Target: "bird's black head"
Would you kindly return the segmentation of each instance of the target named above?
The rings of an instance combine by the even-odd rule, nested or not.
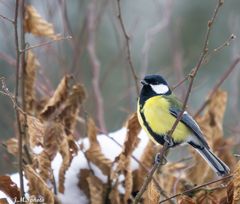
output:
[[[166,81],[162,76],[158,75],[146,75],[142,81],[141,82],[143,86],[140,95],[140,102],[143,103],[148,99],[154,96],[161,95],[170,95],[171,93],[171,91],[169,87],[167,82]]]

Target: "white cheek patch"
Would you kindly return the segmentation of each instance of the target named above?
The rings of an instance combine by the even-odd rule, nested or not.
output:
[[[156,85],[150,85],[153,91],[158,94],[166,94],[169,90],[168,86],[163,84],[160,84]]]

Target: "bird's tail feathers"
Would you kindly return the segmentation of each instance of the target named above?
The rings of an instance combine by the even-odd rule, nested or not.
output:
[[[203,148],[196,148],[196,149],[200,154],[207,162],[214,171],[220,176],[224,176],[228,174],[229,174],[230,170],[228,166],[215,155],[211,152],[211,150],[205,147]]]

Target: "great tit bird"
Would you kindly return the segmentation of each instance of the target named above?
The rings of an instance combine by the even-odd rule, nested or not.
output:
[[[215,155],[210,149],[206,141],[200,128],[194,119],[189,115],[187,111],[184,111],[181,119],[172,135],[170,139],[167,136],[178,116],[182,110],[182,103],[173,95],[171,90],[168,84],[162,76],[158,75],[147,75],[141,82],[143,86],[142,87],[139,99],[138,100],[138,119],[142,127],[146,132],[150,138],[154,142],[162,145],[166,142],[168,143],[169,147],[173,147],[181,143],[187,143],[197,150],[200,154],[207,162],[218,175],[221,176],[227,175],[230,171],[229,167]]]

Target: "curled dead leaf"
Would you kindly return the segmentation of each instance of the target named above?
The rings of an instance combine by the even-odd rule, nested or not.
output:
[[[236,202],[237,200],[239,203],[240,199],[240,162],[239,160],[236,166],[235,170],[233,174],[233,178],[232,180],[234,188],[233,200]]]
[[[25,175],[28,180],[29,189],[28,193],[29,191],[30,196],[35,196],[35,198],[44,198],[44,202],[50,204],[54,204],[55,199],[54,196],[53,192],[51,191],[43,180],[33,169],[30,165],[26,165],[24,168]]]
[[[7,151],[11,154],[15,156],[19,155],[18,154],[18,142],[17,138],[12,138],[8,139],[5,143],[6,147],[7,147]]]
[[[158,204],[160,200],[160,192],[159,192],[155,183],[152,179],[151,182],[149,184],[147,188],[146,195],[144,198],[144,203]]]
[[[45,20],[43,18],[38,12],[32,5],[27,5],[25,8],[24,27],[25,32],[28,32],[33,34],[34,35],[39,36],[48,37],[52,39],[57,39],[58,36],[55,34],[53,26],[51,23],[49,23]]]
[[[102,152],[99,142],[97,140],[97,130],[94,122],[92,119],[88,119],[87,127],[88,131],[88,137],[90,141],[90,147],[86,152],[87,159],[93,163],[101,169],[102,173],[106,175],[110,175],[110,172],[112,161],[107,158],[106,157]]]
[[[43,138],[45,129],[43,124],[40,120],[35,117],[31,116],[28,115],[27,118],[28,133],[28,137],[29,137],[27,141],[32,149],[36,146],[42,146],[43,144]]]
[[[223,140],[223,118],[225,111],[227,99],[227,93],[218,89],[209,101],[208,107],[203,116],[196,118],[196,119],[206,138],[209,145],[215,154],[217,154],[217,150],[221,149],[220,143],[216,146],[217,141]],[[193,157],[193,161],[196,161],[194,166],[193,166],[187,170],[187,176],[193,184],[200,184],[208,181],[214,178],[215,174],[202,158],[196,151],[191,151]],[[220,158],[227,153],[229,158],[229,152],[224,152],[221,150]]]
[[[178,200],[178,204],[197,204],[193,199],[185,195],[181,196]]]
[[[106,185],[102,183],[102,181],[97,177],[92,174],[91,173],[87,179],[88,184],[90,192],[90,199],[91,203],[97,204],[101,204],[106,203]]]
[[[32,113],[35,105],[34,104],[36,99],[35,98],[35,89],[34,87],[36,75],[36,69],[38,65],[39,67],[39,63],[35,56],[31,50],[29,50],[26,54],[26,65],[25,72],[26,70],[25,77],[25,78],[23,82],[24,84],[24,95],[26,107],[26,112],[31,113]]]
[[[65,135],[63,126],[59,123],[54,121],[50,122],[47,122],[45,126],[45,129],[43,143],[44,150],[48,155],[49,159],[52,161],[56,155],[58,151],[63,139]]]
[[[44,182],[49,183],[50,180],[50,183],[53,183],[53,175],[52,171],[53,173],[51,166],[51,161],[48,154],[44,149],[39,155],[36,156],[37,160],[38,164],[37,164],[39,175],[43,180]]]
[[[141,127],[138,121],[137,115],[135,112],[127,121],[127,135],[123,146],[123,150],[120,154],[115,160],[115,164],[113,166],[111,174],[112,185],[115,186],[121,185],[120,181],[119,183],[119,178],[121,177],[125,178],[125,181],[123,186],[124,190],[124,203],[127,203],[131,196],[131,195],[133,188],[133,176],[132,171],[130,167],[131,157],[132,153],[137,146],[139,142],[139,140],[138,135],[141,129]]]
[[[86,94],[84,86],[81,84],[77,84],[73,86],[71,91],[68,97],[64,107],[61,112],[58,116],[58,120],[62,122],[64,126],[66,134],[69,135],[73,134],[76,125],[77,117],[79,112],[80,106],[83,102],[86,97]]]
[[[148,171],[152,166],[154,161],[154,157],[156,153],[156,149],[154,148],[155,144],[150,140],[149,139],[148,143],[145,148],[142,155],[141,154],[140,161],[139,159],[141,165],[139,165],[139,167],[137,170],[136,174],[136,178],[134,181],[134,190],[135,192],[139,190],[141,187],[143,183],[145,177],[148,172]]]
[[[63,159],[62,164],[59,171],[59,184],[58,188],[60,193],[64,193],[65,187],[64,189],[65,176],[66,172],[70,166],[72,161],[73,157],[77,155],[78,149],[73,137],[74,136],[65,136],[60,146],[60,154],[61,154]]]
[[[90,175],[91,174],[91,170],[87,169],[80,169],[80,171],[78,177],[79,181],[78,179],[78,186],[84,193],[89,199],[90,196],[90,192],[88,183],[87,179]]]
[[[64,76],[56,89],[53,95],[48,101],[41,112],[41,116],[43,119],[47,119],[48,118],[66,101],[68,97],[69,87],[69,81],[71,78],[71,76],[67,75],[65,76]]]
[[[7,195],[15,202],[16,200],[19,201],[20,199],[20,191],[17,185],[13,182],[9,176],[0,176],[0,191],[4,192]]]

